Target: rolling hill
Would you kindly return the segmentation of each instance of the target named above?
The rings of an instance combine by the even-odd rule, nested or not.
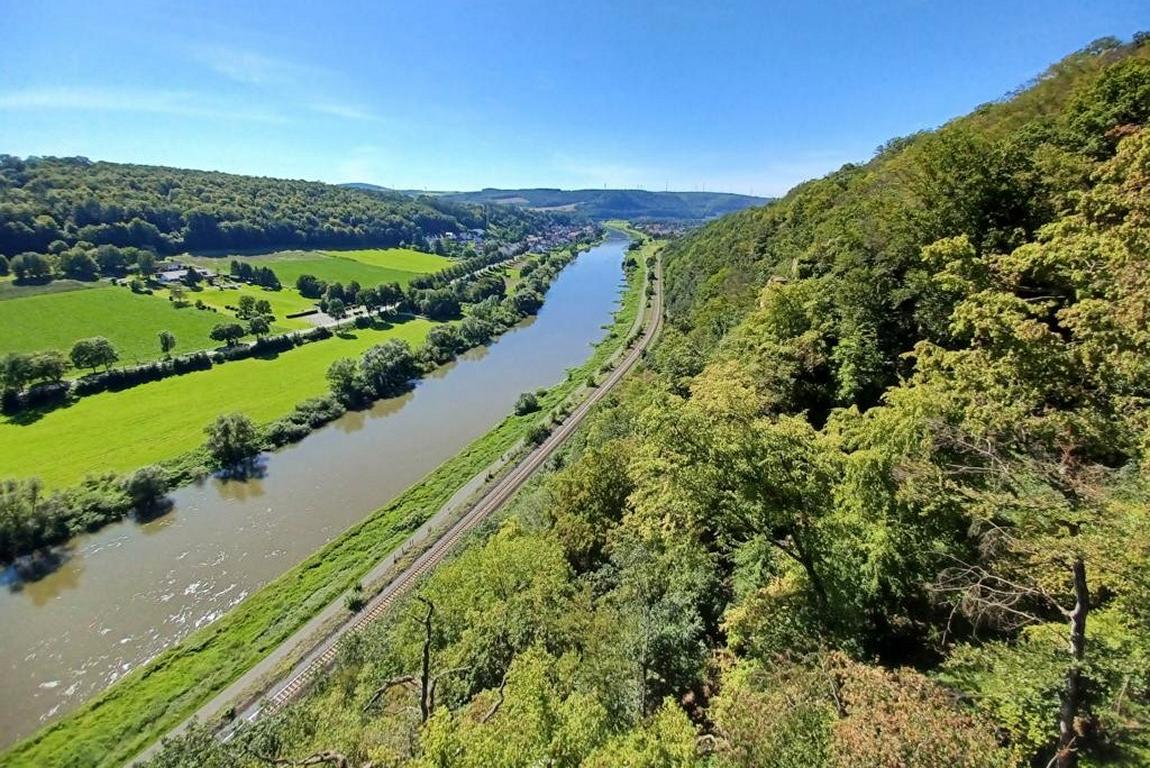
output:
[[[526,208],[568,211],[601,220],[609,219],[700,220],[710,219],[769,202],[768,198],[728,193],[706,192],[655,192],[633,189],[611,190],[566,190],[542,188],[505,190],[488,188],[477,192],[449,193],[441,196],[455,202],[508,204]]]
[[[719,192],[655,192],[633,189],[602,189],[566,190],[551,188],[514,189],[486,188],[478,191],[464,192],[439,192],[404,190],[405,194],[415,197],[431,197],[441,201],[470,204],[500,204],[535,210],[544,210],[574,213],[598,220],[618,219],[639,220],[708,220],[770,202],[770,198]],[[346,188],[393,195],[396,190],[368,183],[347,183]]]

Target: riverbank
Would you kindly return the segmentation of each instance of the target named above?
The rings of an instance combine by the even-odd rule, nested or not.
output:
[[[643,304],[644,257],[639,259],[609,333],[589,359],[541,398],[542,413],[509,417],[417,484],[244,601],[224,617],[192,635],[44,731],[13,749],[3,759],[17,765],[112,765],[128,758],[159,734],[165,732],[281,642],[319,610],[351,586],[472,477],[520,442],[527,431],[584,385],[626,341],[629,329]]]
[[[346,412],[345,404],[328,392],[327,370],[338,359],[352,359],[376,345],[396,338],[414,348],[417,370],[410,380],[417,381],[470,346],[487,344],[538,311],[554,277],[588,244],[530,256],[531,279],[511,294],[468,298],[466,319],[440,324],[407,315],[387,323],[358,323],[323,341],[283,349],[269,344],[269,352],[124,390],[93,395],[27,421],[22,413],[0,424],[0,452],[13,457],[9,471],[38,478],[10,485],[13,514],[0,521],[0,562],[36,552],[31,570],[55,555],[44,548],[63,543],[72,536],[97,530],[134,513],[146,520],[167,502],[155,503],[158,495],[207,476],[217,465],[202,446],[204,426],[223,413],[240,411],[262,426],[264,448],[270,451],[296,441]],[[142,502],[127,489],[138,485],[131,471],[146,465],[149,492]],[[65,473],[76,484],[59,486],[51,481]]]
[[[0,421],[0,453],[9,457],[4,470],[7,478],[37,478],[50,490],[75,486],[88,475],[108,472],[127,473],[146,465],[162,463],[171,471],[178,486],[206,470],[197,452],[203,441],[203,427],[222,412],[242,411],[263,425],[283,416],[302,400],[327,393],[326,369],[336,358],[357,356],[371,346],[395,338],[417,348],[438,323],[424,318],[414,318],[379,329],[350,327],[330,339],[301,346],[285,352],[239,360],[125,389],[85,396],[68,405],[38,414],[21,413]],[[594,243],[578,243],[576,247],[583,252]],[[111,431],[117,436],[114,442],[107,439]],[[559,252],[541,258],[556,258]]]

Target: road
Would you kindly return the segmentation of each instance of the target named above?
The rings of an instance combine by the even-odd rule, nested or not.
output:
[[[512,498],[527,481],[579,427],[586,416],[640,360],[663,324],[662,260],[658,258],[654,270],[654,292],[649,306],[639,313],[629,335],[644,327],[644,333],[612,370],[540,445],[528,452],[517,465],[482,494],[475,503],[413,561],[391,579],[358,613],[349,614],[341,596],[249,671],[245,673],[168,735],[178,735],[195,721],[210,722],[241,701],[235,715],[218,735],[227,741],[240,726],[280,710],[301,693],[335,661],[340,640],[381,617],[426,574],[442,561],[462,538]],[[384,577],[407,552],[413,551],[441,529],[482,485],[494,466],[480,473],[454,496],[450,502],[362,580],[369,585]],[[310,644],[314,646],[288,672],[270,685],[260,684],[278,668]],[[342,614],[348,616],[317,643],[314,638]],[[135,758],[137,763],[151,757],[160,745],[154,744]]]

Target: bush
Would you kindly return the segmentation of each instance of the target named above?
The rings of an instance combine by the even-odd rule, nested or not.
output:
[[[365,606],[366,600],[363,591],[362,584],[357,582],[349,593],[345,597],[345,604],[349,611],[354,612],[359,612]]]
[[[123,480],[112,472],[88,477],[77,486],[59,493],[59,500],[66,514],[69,531],[73,534],[96,529],[108,523],[121,519],[131,507],[131,499],[125,491]]]
[[[23,401],[19,391],[11,388],[5,388],[0,394],[0,412],[6,415],[10,415],[15,413],[22,409],[23,405]]]
[[[262,448],[262,440],[258,428],[248,416],[238,412],[220,416],[204,430],[207,437],[205,449],[220,468],[234,466],[258,454]]]
[[[266,441],[272,447],[280,447],[301,440],[313,431],[309,424],[296,422],[289,417],[285,417],[275,421],[268,425],[265,434]]]
[[[514,411],[516,415],[524,415],[540,410],[540,405],[537,396],[533,393],[528,392],[520,395],[514,406]]]
[[[540,422],[529,428],[525,436],[525,439],[528,445],[535,446],[542,444],[548,437],[551,433],[551,428],[545,423]]]
[[[251,347],[251,355],[257,355],[272,352],[276,353],[289,351],[296,346],[296,340],[292,334],[282,334],[281,335],[259,338]]]
[[[265,438],[268,444],[274,447],[278,447],[299,441],[308,435],[313,430],[342,416],[347,410],[333,397],[327,396],[309,399],[297,404],[292,413],[268,425],[265,434]]]
[[[57,497],[44,494],[38,480],[19,481],[15,480],[0,481],[0,562],[5,562],[43,546],[63,539],[68,532],[65,510],[61,506]]]
[[[58,382],[38,385],[30,388],[20,397],[20,409],[41,408],[55,407],[62,404],[67,400],[70,389],[68,382]]]
[[[139,469],[122,480],[122,489],[136,509],[145,510],[152,508],[163,498],[170,486],[170,479],[166,470],[162,466],[150,465]]]
[[[334,398],[325,396],[308,399],[296,405],[294,410],[289,418],[299,423],[306,423],[313,428],[321,426],[338,418],[346,413],[346,409]]]

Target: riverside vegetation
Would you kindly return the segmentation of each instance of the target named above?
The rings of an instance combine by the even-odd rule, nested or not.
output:
[[[321,764],[337,766],[899,766],[1138,766],[1150,761],[1150,503],[1146,481],[1150,460],[1150,39],[1106,40],[1070,56],[1016,94],[931,131],[893,140],[868,161],[801,185],[777,203],[726,217],[670,245],[665,253],[669,327],[640,375],[601,409],[550,474],[386,620],[344,644],[338,664],[304,700],[220,743],[206,726],[172,742],[150,763],[157,768]],[[25,763],[64,762],[64,741],[51,734],[17,752]]]
[[[462,485],[523,441],[528,432],[567,413],[569,397],[612,366],[613,355],[636,340],[631,331],[645,303],[644,287],[650,262],[661,243],[647,239],[637,257],[627,260],[627,287],[610,328],[589,359],[562,382],[537,396],[537,412],[510,416],[415,485],[248,598],[219,619],[130,674],[54,724],[0,756],[4,764],[79,766],[121,764],[186,718],[215,693],[281,643],[322,608],[353,587],[371,567],[406,539],[429,515],[444,505]]]
[[[179,358],[127,371],[115,371],[80,381],[73,390],[82,395],[165,378],[135,393],[111,392],[86,397],[46,422],[12,426],[0,435],[20,447],[19,468],[51,467],[54,479],[73,469],[90,472],[94,466],[131,468],[158,457],[165,460],[146,469],[158,493],[217,469],[229,469],[237,462],[234,449],[214,451],[202,447],[201,426],[222,413],[249,405],[261,422],[260,439],[246,441],[244,456],[294,442],[352,409],[404,390],[413,378],[453,359],[460,351],[484,344],[539,308],[550,282],[578,251],[579,245],[547,254],[523,256],[518,285],[508,294],[502,275],[489,269],[498,262],[490,255],[461,260],[447,267],[444,276],[405,292],[396,285],[355,291],[347,301],[392,313],[386,321],[361,314],[344,338],[294,349],[297,343],[333,337],[327,328],[259,340],[252,346]],[[23,555],[136,512],[151,515],[156,499],[141,509],[129,489],[138,472],[88,474],[80,483],[46,494],[40,480],[6,481],[0,501],[0,561]],[[410,307],[443,320],[467,312],[460,321],[432,324],[425,320],[394,316],[394,310]],[[109,449],[103,438],[109,415],[120,414],[117,446]],[[66,435],[73,447],[68,461],[47,458]],[[213,367],[213,362],[285,353],[272,361],[252,360]],[[287,370],[289,386],[273,385]],[[172,403],[187,401],[187,405],[171,412]],[[360,360],[342,356],[360,350]],[[373,298],[385,289],[389,299]]]

